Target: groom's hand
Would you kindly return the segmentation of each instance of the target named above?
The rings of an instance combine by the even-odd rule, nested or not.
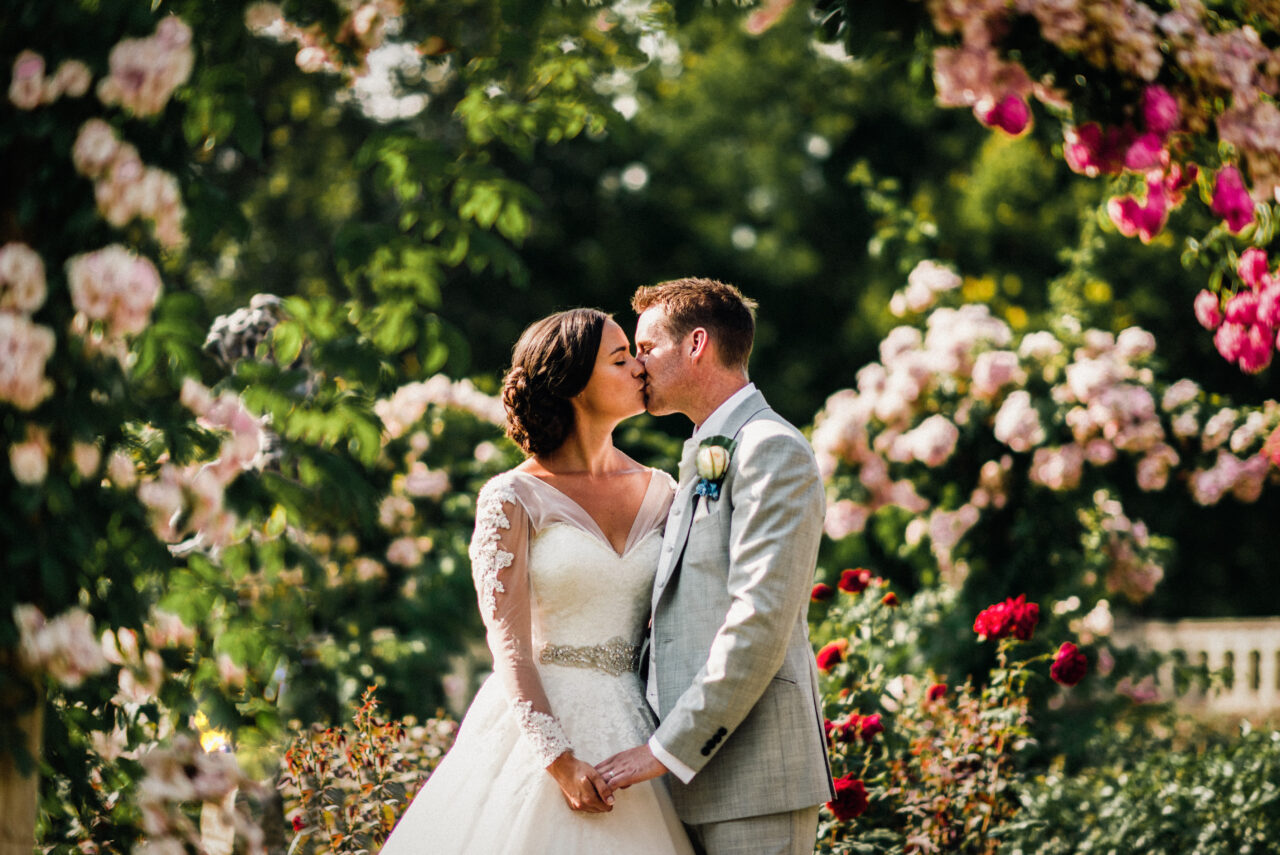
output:
[[[669,771],[660,761],[656,759],[647,745],[642,745],[618,753],[596,766],[596,770],[602,775],[609,786],[615,790],[624,789],[632,785],[658,777]]]

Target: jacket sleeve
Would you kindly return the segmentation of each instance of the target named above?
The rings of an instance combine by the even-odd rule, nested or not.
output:
[[[480,610],[486,629],[487,641],[494,660],[494,672],[500,679],[523,736],[545,767],[572,746],[551,709],[536,668],[531,636],[531,595],[528,570],[530,527],[528,514],[518,500],[510,482],[500,477],[487,483],[478,497],[475,529],[469,551]]]
[[[730,605],[712,641],[708,658],[654,734],[654,741],[697,773],[749,713],[783,664],[789,640],[807,606],[824,517],[825,496],[812,452],[801,437],[781,431],[741,444],[733,462],[727,584]]]

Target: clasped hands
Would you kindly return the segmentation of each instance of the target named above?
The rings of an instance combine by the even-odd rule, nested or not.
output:
[[[564,752],[547,767],[559,786],[569,807],[576,811],[599,813],[611,811],[616,790],[624,789],[634,784],[655,778],[667,772],[667,768],[655,758],[647,745],[641,745],[618,753],[594,767],[575,757],[571,751]]]

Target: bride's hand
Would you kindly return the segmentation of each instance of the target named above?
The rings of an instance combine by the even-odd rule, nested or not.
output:
[[[598,812],[611,812],[614,799],[613,790],[609,787],[602,775],[592,766],[576,758],[571,751],[565,751],[546,768],[556,781],[569,807],[575,811]]]

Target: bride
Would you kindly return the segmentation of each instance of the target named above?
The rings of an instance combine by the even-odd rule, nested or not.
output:
[[[382,855],[608,852],[613,855],[693,852],[661,778],[615,791],[592,765],[648,739],[654,725],[636,669],[674,480],[664,473],[642,466],[614,447],[610,435],[620,421],[644,411],[644,374],[621,327],[601,311],[580,308],[552,315],[530,326],[517,342],[503,391],[510,437],[530,456],[519,466],[490,480],[480,492],[469,557],[495,668],[465,715],[455,745],[422,788],[382,849]]]

